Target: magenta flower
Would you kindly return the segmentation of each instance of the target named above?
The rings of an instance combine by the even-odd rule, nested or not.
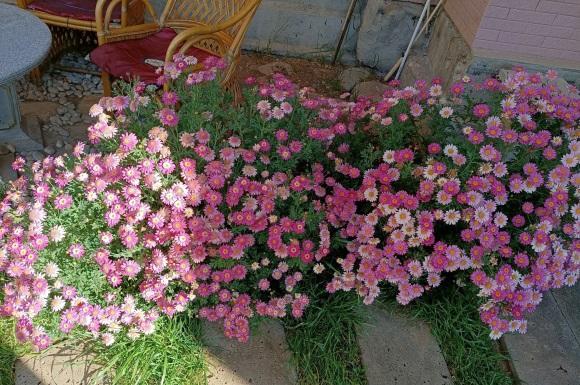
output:
[[[179,117],[174,110],[167,108],[163,108],[163,109],[159,111],[159,119],[162,124],[169,127],[174,127],[178,125],[179,121]]]
[[[474,116],[481,119],[485,118],[489,115],[491,110],[489,106],[484,103],[480,103],[482,104],[478,104],[473,107],[473,112]]]

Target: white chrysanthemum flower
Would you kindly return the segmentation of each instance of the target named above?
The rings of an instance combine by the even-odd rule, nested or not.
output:
[[[383,161],[390,164],[394,162],[395,160],[395,152],[391,150],[387,150],[383,155]]]
[[[575,275],[574,273],[566,276],[565,281],[565,285],[569,287],[571,287],[575,285],[578,280],[578,276],[577,272]],[[576,253],[579,254],[580,254],[580,253]]]
[[[578,165],[580,156],[573,154],[566,154],[568,155],[563,156],[561,161],[563,165],[569,168],[572,168]]]
[[[456,156],[459,152],[458,153],[458,149],[455,145],[449,144],[445,146],[443,150],[444,154],[450,157]]]
[[[390,215],[394,213],[396,210],[396,208],[386,204],[380,204],[379,203],[378,208],[383,215],[384,216]]]
[[[429,180],[433,180],[437,177],[437,173],[435,171],[435,167],[434,169],[433,165],[428,165],[428,166],[423,168],[423,176],[424,178]]]
[[[250,165],[245,165],[242,170],[243,175],[249,177],[253,177],[257,175],[257,169],[254,167]]]
[[[536,253],[540,253],[544,251],[545,250],[547,246],[543,243],[539,243],[534,240],[533,240],[531,244],[532,248]]]
[[[514,96],[511,96],[510,94],[510,96],[506,98],[501,101],[501,105],[503,108],[504,109],[512,109],[516,107],[516,102]]]
[[[128,338],[134,341],[140,337],[140,333],[139,333],[138,329],[133,327],[128,330],[127,335]]]
[[[122,329],[121,325],[117,322],[111,322],[108,327],[109,332],[115,334],[119,333]]]
[[[95,104],[89,108],[89,116],[95,118],[104,113],[104,109],[99,104]]]
[[[410,237],[407,242],[409,247],[412,248],[419,247],[421,244],[421,239],[418,237]]]
[[[577,203],[571,207],[570,211],[572,215],[575,220],[580,220],[580,203]]]
[[[65,308],[66,302],[61,296],[56,296],[51,300],[50,305],[52,311],[57,312],[58,312]]]
[[[437,84],[432,86],[431,86],[429,90],[429,95],[432,97],[438,97],[442,95],[443,91],[441,85]]]
[[[49,237],[53,242],[57,243],[62,241],[66,235],[66,231],[64,227],[60,225],[56,225],[51,229],[49,233]]]
[[[398,225],[403,225],[407,223],[412,219],[411,215],[409,211],[405,209],[400,209],[395,212],[394,217]]]
[[[573,141],[571,141],[568,146],[569,150],[573,153],[577,153],[576,154],[580,152],[580,142],[575,140]]]
[[[325,269],[324,265],[320,264],[322,263],[318,263],[314,265],[313,270],[315,274],[319,274],[323,272]]]
[[[451,225],[455,225],[461,218],[461,213],[457,210],[450,210],[445,213],[444,220],[443,218],[445,224]]]
[[[411,221],[403,225],[401,229],[404,235],[409,236],[413,236],[416,232],[416,230],[414,225]]]
[[[60,270],[57,264],[52,262],[50,262],[45,266],[45,270],[44,268],[46,275],[50,278],[54,278],[58,277]]]
[[[454,110],[450,107],[443,107],[439,112],[440,116],[446,119],[451,117],[453,114]]]
[[[374,202],[377,200],[378,196],[378,191],[377,189],[373,187],[374,188],[369,188],[365,190],[364,195],[366,200],[370,202]]]
[[[104,333],[101,335],[101,339],[104,345],[106,346],[110,346],[114,343],[115,339],[114,335],[110,333]]]
[[[493,167],[491,163],[484,163],[479,167],[478,172],[481,175],[485,175],[489,174],[493,171]]]
[[[475,210],[474,217],[474,219],[478,222],[482,224],[486,223],[489,220],[490,216],[489,212],[483,207],[480,207]]]
[[[89,174],[85,172],[83,172],[79,174],[78,175],[76,178],[79,182],[83,182],[83,183],[88,181],[89,179]]]

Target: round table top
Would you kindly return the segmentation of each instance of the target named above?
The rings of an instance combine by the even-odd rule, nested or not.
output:
[[[47,54],[50,48],[52,39],[50,31],[46,25],[38,18],[32,14],[13,5],[0,4],[0,85],[7,84],[12,82],[21,77],[40,64]]]

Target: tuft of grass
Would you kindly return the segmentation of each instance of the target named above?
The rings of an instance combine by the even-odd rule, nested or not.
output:
[[[15,323],[14,319],[8,318],[0,318],[0,385],[14,385],[14,363],[16,359],[31,351],[28,347],[18,343],[15,338],[14,331]]]
[[[461,288],[454,285],[446,285],[413,304],[406,307],[398,306],[393,296],[381,296],[381,303],[390,308],[395,308],[429,324],[433,334],[440,346],[453,378],[454,385],[514,385],[514,380],[502,367],[508,357],[500,353],[497,343],[489,338],[489,330],[480,320],[478,310],[480,301],[475,292],[469,288]]]
[[[366,385],[366,380],[356,337],[356,328],[365,321],[363,304],[355,293],[338,293],[328,296],[319,292],[311,297],[311,303],[303,317],[299,320],[289,319],[285,321],[287,340],[293,356],[294,365],[298,375],[298,385]]]
[[[207,369],[201,339],[201,325],[198,319],[185,315],[168,320],[159,320],[155,334],[144,336],[134,341],[127,340],[119,341],[110,347],[99,346],[95,348],[96,357],[95,362],[103,366],[93,379],[95,382],[105,378],[113,385],[201,385],[207,383],[206,379]]]

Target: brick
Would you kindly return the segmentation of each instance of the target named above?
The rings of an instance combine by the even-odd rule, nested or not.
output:
[[[572,35],[573,29],[571,28],[559,27],[551,25],[546,25],[534,24],[511,20],[491,18],[484,18],[481,23],[480,27],[483,28],[502,31],[546,36],[550,36],[562,38],[568,38]]]
[[[571,16],[565,15],[556,15],[556,17],[554,23],[553,23],[555,26],[568,27],[579,29],[580,29],[580,18],[578,17]]]
[[[504,32],[500,32],[497,40],[501,42],[509,43],[513,43],[520,44],[528,46],[541,46],[545,38],[537,35],[523,34],[511,32]]]
[[[522,21],[526,22],[551,25],[554,21],[557,15],[543,12],[530,11],[526,10],[511,9],[509,13],[508,18],[510,20]]]
[[[547,59],[557,59],[575,61],[580,61],[580,52],[576,52],[559,49],[554,49],[543,47],[538,47],[526,46],[515,43],[507,43],[495,41],[478,40],[474,42],[474,47],[490,51],[499,52],[505,52],[511,54],[517,54],[528,57],[535,57]]]
[[[507,18],[510,9],[505,7],[491,6],[490,4],[486,10],[485,16],[487,17],[502,18]]]
[[[552,48],[561,49],[580,52],[580,41],[568,39],[563,39],[551,37],[546,37],[542,45],[543,46],[548,48]]]
[[[536,10],[538,11],[558,14],[565,15],[576,16],[580,17],[580,4],[575,4],[558,2],[554,1],[541,0]]]
[[[555,1],[564,3],[579,4],[580,4],[580,0],[552,0]]]
[[[569,51],[565,50],[560,50],[559,55],[560,58],[573,61],[580,62],[580,52]],[[545,49],[547,48],[542,48]]]
[[[487,29],[483,28],[480,28],[477,33],[476,38],[477,39],[481,39],[486,40],[495,41],[497,40],[500,33],[500,31]]]
[[[505,7],[512,8],[528,10],[535,10],[540,0],[492,0],[490,4],[492,5]]]

